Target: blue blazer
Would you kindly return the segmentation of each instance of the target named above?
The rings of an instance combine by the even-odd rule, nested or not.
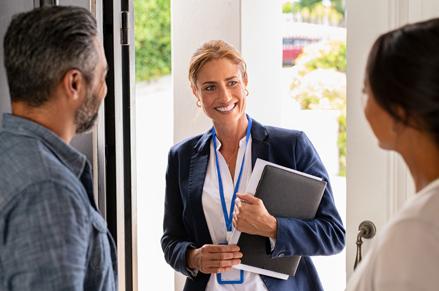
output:
[[[204,291],[208,282],[210,275],[199,272],[195,277],[187,268],[186,255],[188,248],[198,248],[205,244],[212,243],[202,207],[202,192],[209,159],[211,135],[209,131],[201,135],[182,141],[171,148],[169,155],[166,182],[165,210],[163,226],[164,230],[161,242],[166,261],[176,270],[187,276],[184,291]],[[315,218],[311,220],[277,217],[278,229],[275,248],[272,253],[273,257],[300,255],[302,256],[296,275],[287,280],[283,280],[261,275],[262,280],[270,291],[291,291],[295,290],[308,291],[314,291],[323,290],[315,268],[309,256],[318,255],[331,255],[341,251],[344,247],[345,241],[345,231],[339,215],[335,207],[330,185],[328,183]],[[320,177],[329,182],[327,173],[316,151],[309,140],[303,132],[272,127],[265,127],[253,120],[252,134],[252,165],[259,158]]]

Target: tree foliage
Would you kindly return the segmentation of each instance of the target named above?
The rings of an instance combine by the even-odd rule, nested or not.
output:
[[[297,16],[300,20],[300,21],[312,23],[328,23],[332,25],[343,25],[344,21],[344,4],[343,0],[331,0],[326,3],[321,0],[299,0],[297,1],[288,1],[283,4],[282,9],[283,13],[291,13]]]
[[[167,74],[171,73],[171,47],[170,24],[170,0],[134,0],[134,7],[136,12],[135,17],[135,38],[136,60],[136,79],[140,81],[154,79]]]
[[[332,41],[321,42],[321,45],[312,46],[308,47],[307,51],[298,58],[301,63],[300,58],[304,59],[303,64],[307,71],[311,71],[319,68],[324,69],[334,69],[340,72],[346,72],[346,42],[342,41]],[[314,55],[312,56],[306,56],[306,53]],[[315,52],[310,51],[314,48]]]
[[[346,117],[346,113],[347,112],[343,111],[342,112],[339,116],[338,121],[339,126],[337,143],[339,156],[339,175],[342,176],[346,176],[346,166],[347,144],[347,132]]]
[[[292,3],[290,2],[285,2],[282,6],[282,13],[291,13],[293,9]]]
[[[302,9],[306,8],[311,10],[316,8],[318,5],[323,3],[323,1],[321,0],[298,0],[296,6],[298,9]],[[330,6],[334,8],[336,11],[342,15],[344,15],[344,5],[343,0],[330,0]]]

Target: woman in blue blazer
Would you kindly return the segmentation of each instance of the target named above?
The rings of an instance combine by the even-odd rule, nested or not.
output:
[[[171,148],[169,155],[166,184],[164,231],[161,241],[166,260],[173,268],[188,277],[184,290],[267,290],[274,291],[289,290],[317,291],[323,289],[310,256],[335,254],[343,249],[345,233],[340,217],[335,207],[327,173],[314,147],[303,132],[260,125],[245,113],[248,81],[245,63],[237,50],[223,41],[209,41],[196,51],[191,60],[189,75],[193,92],[197,100],[197,104],[212,121],[214,126],[207,132],[180,142]],[[256,158],[262,159],[323,178],[328,184],[315,217],[311,220],[275,217],[268,213],[261,200],[243,192],[249,179]],[[233,228],[243,232],[266,237],[270,240],[272,257],[302,255],[296,274],[285,280],[232,269],[233,265],[239,264],[242,254],[237,245],[226,245]]]

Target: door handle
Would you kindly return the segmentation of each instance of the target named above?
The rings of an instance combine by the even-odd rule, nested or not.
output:
[[[362,222],[361,222],[358,228],[357,240],[356,241],[357,248],[355,261],[354,266],[354,271],[358,265],[361,262],[362,258],[362,250],[363,238],[368,239],[370,239],[374,237],[376,233],[376,227],[375,225],[372,221],[366,220]]]

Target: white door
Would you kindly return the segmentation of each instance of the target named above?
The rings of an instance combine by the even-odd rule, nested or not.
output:
[[[393,214],[397,212],[408,196],[414,194],[414,189],[411,178],[400,157],[393,153],[386,152],[378,148],[376,140],[369,128],[363,114],[361,90],[363,86],[364,71],[368,52],[374,41],[379,34],[406,23],[439,16],[439,0],[371,0],[369,1],[347,1],[347,60],[348,64],[347,85],[347,123],[348,127],[347,158],[347,235],[346,239],[347,253],[347,279],[351,275],[355,258],[358,225],[364,220],[373,220],[379,234],[383,226]],[[366,241],[363,245],[363,256],[367,251],[370,241]]]

